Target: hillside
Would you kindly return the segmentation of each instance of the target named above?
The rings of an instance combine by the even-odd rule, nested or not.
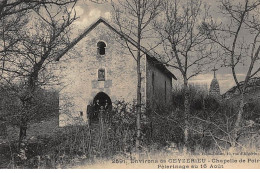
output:
[[[246,102],[256,102],[260,101],[260,78],[258,77],[254,78],[253,78],[249,81],[249,85],[246,90],[245,99]],[[222,96],[222,98],[233,102],[237,102],[239,100],[239,96],[240,94],[238,89],[237,86],[234,86],[225,93]],[[244,82],[245,81],[239,82],[240,86],[243,86]]]

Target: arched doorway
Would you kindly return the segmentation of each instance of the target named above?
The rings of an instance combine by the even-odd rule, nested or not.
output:
[[[94,97],[93,104],[95,108],[95,110],[99,111],[101,108],[102,106],[104,110],[107,110],[112,108],[112,103],[110,98],[107,94],[103,92],[100,92]]]
[[[88,115],[90,122],[94,122],[99,120],[99,116],[98,116],[101,109],[102,109],[106,111],[108,111],[112,109],[112,102],[110,98],[107,94],[103,92],[100,92],[94,97],[93,102],[93,103],[90,109],[89,107],[87,108],[91,110],[92,111],[87,110],[88,114]]]

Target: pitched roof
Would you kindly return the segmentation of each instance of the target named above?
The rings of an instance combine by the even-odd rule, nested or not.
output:
[[[114,27],[109,24],[105,19],[101,18],[100,18],[95,22],[90,25],[90,26],[85,29],[85,31],[72,41],[69,46],[68,46],[56,57],[56,61],[59,61],[61,57],[65,54],[82,39],[98,25],[101,23],[105,24],[107,27],[131,44],[137,48],[137,42],[130,37],[123,33],[119,31]],[[177,80],[176,76],[165,67],[166,66],[151,54],[149,52],[147,49],[141,46],[140,49],[144,54],[148,55],[147,57],[151,59],[158,69],[165,73],[169,76]]]

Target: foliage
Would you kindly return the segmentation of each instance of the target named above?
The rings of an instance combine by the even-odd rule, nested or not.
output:
[[[17,158],[18,150],[14,140],[10,145],[2,145],[5,151],[5,157],[10,159],[11,164],[8,166],[18,168],[64,168],[95,163],[97,160],[113,158],[119,156],[129,159],[135,156],[136,124],[135,126],[136,116],[136,106],[123,102],[119,101],[114,104],[113,109],[104,113],[102,122],[93,123],[89,126],[88,124],[67,126],[59,129],[51,135],[42,135],[32,138],[28,137],[26,145],[26,158],[23,162]],[[238,110],[234,104],[224,101],[220,102],[206,95],[198,88],[191,86],[189,89],[191,97],[191,112],[189,131],[188,149],[192,154],[223,153],[230,148],[230,135],[234,126],[235,119],[234,118]],[[179,103],[169,108],[166,107],[155,110],[146,110],[142,115],[141,127],[142,127],[140,142],[143,150],[151,153],[158,152],[163,152],[168,153],[174,151],[177,153],[182,153],[184,144],[184,111],[183,104]],[[259,148],[257,138],[251,138],[259,129],[255,115],[260,113],[257,104],[251,104],[245,111],[243,131],[240,135],[239,144],[239,149],[244,149],[248,143],[253,143],[255,147]],[[173,92],[173,100],[183,100],[184,94],[182,88]],[[6,152],[7,151],[12,151],[12,153]]]
[[[239,105],[234,105],[232,102],[224,100],[216,100],[208,95],[202,90],[190,85],[189,90],[191,106],[190,109],[191,115],[189,119],[189,129],[190,131],[188,143],[188,150],[193,153],[202,153],[215,152],[222,153],[226,151],[231,147],[232,139],[231,133],[232,134],[235,124],[235,117],[239,110],[237,109]],[[169,110],[165,109],[151,111],[149,116],[150,124],[150,130],[153,134],[149,137],[151,145],[161,146],[160,149],[171,146],[173,142],[180,152],[181,152],[184,144],[184,109],[183,102],[184,104],[184,94],[183,88],[178,89],[174,89],[173,96],[174,107]],[[246,136],[249,138],[256,135],[257,137],[257,129],[259,129],[259,111],[257,102],[253,103],[247,104],[243,118],[243,125],[237,140],[238,145],[240,149],[245,149],[249,141],[246,141]],[[254,143],[255,147],[259,144]]]
[[[236,87],[239,91],[239,99],[240,101],[239,112],[237,113],[235,127],[232,136],[233,139],[232,146],[236,148],[238,140],[240,131],[243,130],[243,123],[242,121],[244,112],[245,100],[245,94],[248,87],[251,79],[259,74],[260,70],[259,63],[260,57],[259,59],[260,48],[259,41],[260,35],[259,20],[260,12],[259,14],[260,5],[258,1],[254,0],[253,1],[247,0],[241,2],[233,0],[220,0],[219,10],[223,18],[221,22],[216,19],[212,18],[211,20],[203,22],[200,28],[201,32],[210,40],[213,41],[219,51],[222,66],[229,68],[232,72],[232,76],[236,84]],[[238,76],[242,68],[245,74],[242,86],[239,81]]]
[[[29,121],[30,122],[38,122],[49,118],[50,117],[57,116],[58,114],[58,93],[55,91],[40,89],[38,89],[33,97],[32,106],[29,113],[28,111]],[[19,126],[20,117],[20,113],[22,110],[22,104],[19,98],[13,90],[9,88],[9,86],[2,85],[0,88],[0,109],[1,121],[6,122],[4,123]],[[17,86],[13,86],[13,88],[19,88],[20,86],[15,85]]]

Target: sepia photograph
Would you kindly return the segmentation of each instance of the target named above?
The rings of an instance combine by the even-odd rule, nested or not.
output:
[[[46,0],[0,0],[0,166],[1,170],[34,169],[163,169],[260,169],[260,0]]]

